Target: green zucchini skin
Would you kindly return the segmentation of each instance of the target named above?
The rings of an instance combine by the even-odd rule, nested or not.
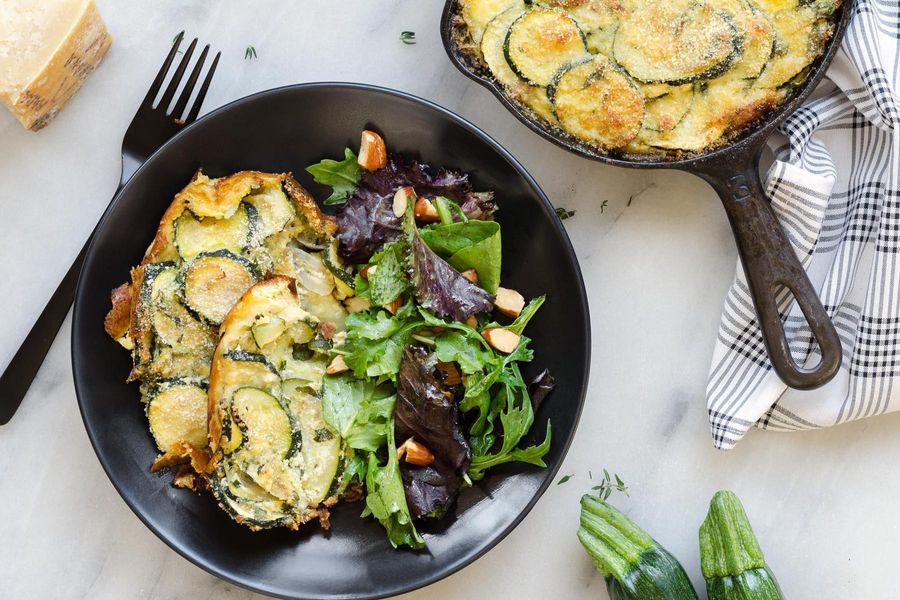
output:
[[[587,40],[584,33],[573,18],[564,11],[542,6],[537,6],[526,11],[514,20],[507,31],[503,46],[504,55],[511,69],[522,79],[530,85],[540,87],[548,85],[559,68],[580,57],[587,54]],[[559,48],[559,56],[541,56],[542,61],[537,64],[530,64],[535,57],[519,56],[515,44],[515,38],[520,37],[529,38],[535,35],[533,21],[543,17],[554,17],[569,26],[570,30],[576,32],[578,45],[566,48]],[[548,65],[546,62],[548,58],[554,58]]]
[[[702,524],[699,531],[701,566],[706,583],[709,600],[780,600],[784,598],[776,579],[766,564],[763,554],[745,511],[738,497],[730,491],[719,491],[714,495],[706,518]]]
[[[760,568],[747,570],[736,576],[717,577],[707,581],[707,593],[710,600],[776,600],[784,597],[776,580],[769,568]]]
[[[684,569],[677,559],[620,511],[596,497],[585,494],[581,501],[581,516],[578,537],[597,568],[606,577],[608,590],[613,600],[697,600],[698,596]]]

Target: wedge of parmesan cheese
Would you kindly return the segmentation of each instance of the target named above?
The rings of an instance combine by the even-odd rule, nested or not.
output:
[[[96,67],[110,47],[111,39],[93,0],[0,0],[0,99],[26,128],[33,130],[41,129],[56,115]]]

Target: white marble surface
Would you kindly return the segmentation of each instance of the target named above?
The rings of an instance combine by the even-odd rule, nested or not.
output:
[[[556,204],[578,212],[566,225],[582,264],[591,303],[594,345],[591,385],[578,433],[561,472],[576,474],[566,485],[553,485],[526,520],[502,543],[470,567],[407,598],[606,598],[604,586],[575,539],[579,498],[604,466],[620,473],[629,485],[630,497],[615,500],[681,559],[696,582],[700,582],[696,531],[713,491],[728,487],[740,493],[786,594],[792,599],[896,598],[895,564],[900,552],[900,480],[890,457],[900,452],[900,413],[824,431],[798,434],[754,433],[728,454],[713,450],[707,429],[703,390],[723,296],[733,274],[735,254],[726,220],[710,188],[696,178],[680,173],[617,170],[569,155],[527,131],[482,88],[461,76],[446,60],[438,35],[439,0],[167,1],[140,2],[97,0],[115,40],[110,54],[77,97],[48,128],[34,135],[0,110],[0,282],[0,363],[8,360],[105,207],[118,181],[120,139],[174,34],[183,28],[222,49],[223,59],[206,103],[207,110],[252,92],[289,83],[323,80],[359,81],[403,89],[448,107],[479,125],[517,155]],[[178,556],[139,522],[106,479],[83,431],[73,392],[67,321],[19,413],[0,433],[0,598],[252,598],[253,594],[223,583]],[[406,47],[398,39],[401,30],[415,30],[418,44]],[[257,48],[257,60],[243,60],[247,45]]]

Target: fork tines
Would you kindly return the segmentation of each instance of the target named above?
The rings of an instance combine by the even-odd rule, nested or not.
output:
[[[159,102],[154,105],[154,101],[159,92],[183,40],[185,31],[181,31],[173,41],[171,50],[158,73],[141,105],[141,109],[148,109],[159,110],[181,123],[189,123],[196,120],[220,58],[222,52],[217,52],[196,97],[193,102],[187,115],[184,114],[195,86],[199,78],[210,49],[209,43],[204,47],[190,74],[174,107],[169,111],[170,106],[183,77],[198,42],[197,38],[192,39]]]

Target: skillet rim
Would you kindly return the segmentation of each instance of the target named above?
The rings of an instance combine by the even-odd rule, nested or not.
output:
[[[555,128],[543,125],[540,119],[508,97],[499,84],[492,77],[479,73],[465,52],[458,47],[453,34],[453,17],[458,15],[459,0],[445,0],[440,23],[440,33],[445,52],[453,65],[467,77],[490,91],[508,111],[531,130],[560,148],[587,159],[616,166],[640,169],[677,169],[694,172],[699,164],[726,161],[740,155],[758,152],[764,145],[770,134],[786,118],[801,107],[825,76],[835,55],[840,48],[846,30],[855,8],[855,0],[842,0],[834,20],[836,27],[824,53],[814,61],[815,66],[800,92],[790,99],[776,106],[744,132],[724,146],[681,158],[643,158],[638,155],[615,156],[593,148],[587,144],[557,132]]]
[[[569,302],[576,298],[582,305],[580,326],[585,333],[581,369],[585,377],[580,392],[576,394],[573,426],[560,447],[559,460],[542,471],[544,478],[524,507],[503,529],[494,532],[488,542],[454,562],[444,565],[421,576],[417,576],[400,585],[371,594],[345,594],[329,596],[334,599],[361,600],[385,598],[410,592],[428,586],[457,572],[479,559],[503,540],[522,522],[550,486],[567,455],[578,429],[590,382],[592,337],[590,322],[590,307],[581,267],[571,241],[549,199],[533,177],[515,157],[491,136],[463,117],[431,101],[400,90],[365,83],[326,81],[290,84],[260,91],[231,101],[211,111],[173,136],[147,159],[117,193],[101,217],[92,235],[79,276],[73,305],[70,350],[74,386],[80,415],[92,448],[108,479],[127,506],[152,533],[178,554],[206,572],[241,588],[273,597],[291,600],[304,596],[278,591],[262,582],[258,583],[234,576],[217,568],[194,549],[185,547],[166,537],[136,506],[123,486],[113,476],[104,454],[99,449],[92,422],[85,411],[87,393],[79,373],[90,359],[75,352],[76,341],[87,326],[79,315],[87,300],[83,300],[85,272],[95,259],[94,249],[100,234],[126,191],[139,184],[142,172],[194,128],[230,110],[259,101],[268,96],[308,90],[355,91],[393,97],[439,114],[475,136],[497,154],[521,177],[537,199],[543,215],[561,242],[565,257],[574,268],[578,290],[569,297]]]

